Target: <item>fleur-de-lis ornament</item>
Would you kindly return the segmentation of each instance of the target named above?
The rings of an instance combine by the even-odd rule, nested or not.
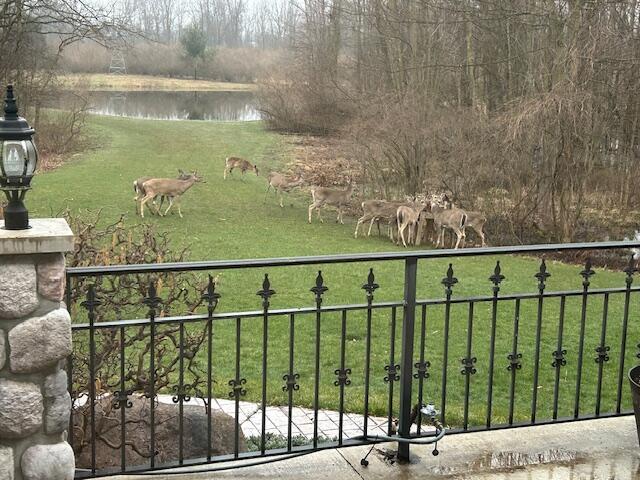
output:
[[[490,276],[489,279],[494,285],[493,287],[493,291],[497,294],[500,288],[501,281],[502,282],[505,278],[505,276],[501,274],[501,269],[499,260],[498,262],[497,260],[493,275]]]
[[[448,297],[451,295],[453,286],[458,283],[458,279],[454,275],[452,264],[450,262],[445,278],[443,278],[441,283],[445,286],[445,293]]]
[[[264,279],[262,285],[262,289],[255,294],[259,296],[263,299],[263,306],[265,309],[269,307],[270,301],[269,302],[270,297],[276,293],[275,290],[271,289],[270,280],[269,282],[268,274],[265,274]]]
[[[552,275],[547,272],[547,268],[546,264],[545,259],[542,259],[539,269],[538,273],[534,275],[538,282],[538,288],[541,293],[546,287],[546,280]]]

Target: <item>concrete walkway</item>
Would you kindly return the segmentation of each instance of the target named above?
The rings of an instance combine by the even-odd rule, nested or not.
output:
[[[463,434],[446,437],[438,445],[441,454],[434,458],[431,446],[411,446],[412,462],[403,466],[386,458],[386,449],[396,449],[396,443],[377,446],[367,467],[361,466],[360,460],[368,450],[365,446],[318,452],[300,457],[263,465],[213,473],[207,472],[153,477],[160,480],[256,479],[363,480],[419,478],[428,480],[453,479],[484,480],[615,480],[640,480],[640,451],[633,417],[615,418],[486,432]],[[140,479],[144,477],[123,476],[115,478],[122,480]]]
[[[260,404],[249,402],[240,401],[238,420],[245,437],[260,436],[262,429],[262,409]],[[314,410],[293,406],[291,418],[292,419],[291,432],[293,437],[299,436],[309,440],[313,440],[314,428]],[[288,436],[288,406],[266,406],[266,424],[265,433]],[[319,437],[325,437],[330,440],[338,438],[339,433],[339,412],[328,410],[318,410],[318,429]],[[343,413],[343,439],[358,437],[363,434],[364,416],[359,414]],[[388,418],[369,416],[368,432],[372,435],[386,435],[388,431]],[[222,411],[231,417],[235,417],[235,400],[212,398],[213,409]],[[157,401],[174,405],[171,395],[159,395]],[[186,405],[195,405],[204,406],[204,401],[199,398],[192,398]]]

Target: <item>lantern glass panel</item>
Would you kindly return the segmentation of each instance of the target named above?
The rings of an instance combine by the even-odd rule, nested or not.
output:
[[[36,167],[38,156],[37,150],[33,141],[28,140],[23,142],[25,144],[27,156],[27,164],[26,175],[31,176],[34,174]]]
[[[2,154],[2,158],[4,174],[8,177],[17,177],[25,175],[25,165],[28,161],[27,154],[26,142],[22,141],[5,141],[3,145]]]

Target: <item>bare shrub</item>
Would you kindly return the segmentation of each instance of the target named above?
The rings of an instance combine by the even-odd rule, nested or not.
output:
[[[193,312],[202,302],[201,296],[207,285],[206,281],[201,282],[195,274],[159,274],[153,278],[143,275],[127,275],[77,279],[70,290],[73,319],[86,321],[86,310],[79,305],[84,299],[90,285],[94,286],[96,295],[101,304],[95,311],[95,321],[99,323],[120,318],[145,318],[148,309],[141,302],[147,294],[150,282],[154,282],[162,302],[157,313],[158,317]],[[76,266],[184,261],[189,253],[187,249],[176,251],[172,249],[167,236],[154,230],[150,225],[127,226],[122,218],[115,223],[104,225],[98,213],[90,220],[67,216],[67,220],[76,234],[74,252],[68,255],[67,266]],[[121,335],[118,328],[98,329],[95,334],[94,377],[96,393],[102,395],[121,390],[119,350],[122,346],[127,353],[124,378],[125,388],[132,394],[148,394],[150,389],[148,366],[150,327],[146,325],[135,328],[129,328]],[[90,391],[90,352],[86,336],[79,332],[74,337],[72,397],[74,401],[76,431],[74,435],[76,454],[80,455],[90,444],[90,436],[86,434],[86,427],[89,423],[90,408],[81,401]],[[173,385],[179,362],[178,336],[180,327],[176,324],[168,324],[156,330],[155,360],[157,365],[154,387],[157,392]],[[184,334],[184,385],[193,396],[198,396],[206,382],[206,375],[197,356],[207,334],[206,329],[188,329]],[[108,435],[113,426],[100,421],[96,426],[96,439],[118,451],[122,445]],[[140,418],[140,429],[146,428],[145,420]]]

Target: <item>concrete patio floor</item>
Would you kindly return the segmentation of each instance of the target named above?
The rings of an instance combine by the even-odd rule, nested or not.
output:
[[[364,468],[359,462],[369,448],[355,447],[318,452],[304,456],[263,465],[224,471],[166,475],[154,475],[153,478],[164,480],[253,479],[320,479],[327,480],[410,479],[417,478],[430,480],[447,479],[492,480],[512,479],[519,480],[631,480],[640,479],[640,454],[634,418],[628,417],[594,420],[552,425],[454,435],[445,438],[437,445],[441,453],[436,457],[432,456],[432,446],[411,446],[412,462],[403,465],[385,460],[384,450],[396,448],[396,444],[380,444],[369,457],[370,464]],[[141,479],[148,476],[120,476],[119,480]]]

